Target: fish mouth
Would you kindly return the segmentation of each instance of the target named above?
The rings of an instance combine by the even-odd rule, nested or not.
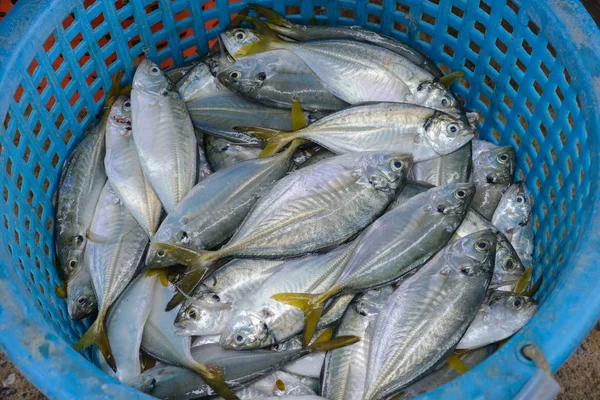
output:
[[[131,123],[131,118],[124,116],[114,116],[113,119],[115,122],[120,123]]]

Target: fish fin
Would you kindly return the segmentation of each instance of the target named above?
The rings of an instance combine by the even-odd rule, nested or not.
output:
[[[295,25],[289,21],[284,17],[271,9],[261,6],[257,4],[249,4],[248,8],[256,12],[261,16],[266,18],[268,22],[274,25],[294,29]]]
[[[151,268],[146,271],[145,276],[145,277],[149,278],[147,277],[157,276],[160,282],[164,287],[168,287],[169,283],[168,276],[168,269],[166,268]]]
[[[321,334],[321,335],[316,338],[310,345],[322,342],[326,342],[332,339],[333,335],[333,328],[331,327],[327,327]]]
[[[467,373],[468,369],[468,368],[464,362],[455,354],[451,354],[447,361],[446,362],[449,366],[457,371],[461,374]]]
[[[239,132],[248,134],[259,139],[266,140],[279,134],[282,132],[289,132],[287,131],[282,131],[275,129],[258,127],[246,126],[236,126],[232,128]]]
[[[280,379],[277,379],[275,383],[275,387],[280,391],[285,391],[286,385],[285,387],[285,383]]]
[[[205,268],[210,266],[214,262],[221,258],[221,253],[218,251],[209,251],[201,250],[177,244],[162,242],[151,242],[151,246],[155,248],[157,255],[161,256],[186,266],[196,268]]]
[[[58,297],[63,299],[67,298],[67,287],[66,283],[62,283],[61,286],[57,286],[55,289],[55,293]]]
[[[237,50],[236,54],[231,55],[236,59],[239,58],[272,50],[286,48],[286,42],[281,39],[274,31],[269,28],[267,24],[258,18],[244,16],[243,21],[255,26],[255,29],[258,34],[259,40],[243,46]]]
[[[132,85],[128,85],[123,87],[122,87],[120,91],[120,95],[125,95],[129,96],[131,93],[132,89]]]
[[[108,338],[107,331],[104,322],[104,318],[101,314],[80,339],[72,348],[76,351],[81,351],[95,344],[99,348],[107,363],[111,367],[113,371],[117,370],[116,364],[112,354],[112,352]]]
[[[124,75],[124,71],[120,70],[112,77],[112,84],[106,96],[105,103],[103,109],[105,118],[107,117],[111,107],[114,103],[121,93],[121,81]]]
[[[315,15],[313,15],[309,20],[307,23],[307,26],[318,26],[319,24],[319,23]]]
[[[450,88],[451,85],[462,78],[464,76],[464,72],[459,70],[451,73],[440,78],[440,82],[447,88]]]
[[[513,291],[518,294],[524,294],[526,291],[528,287],[531,280],[533,267],[529,266],[525,271],[516,284]]]
[[[290,293],[279,293],[270,297],[279,302],[298,308],[304,312],[305,320],[305,328],[303,342],[303,346],[306,347],[310,342],[315,331],[323,310],[327,298],[320,294]]]
[[[89,241],[96,243],[115,243],[116,241],[115,239],[111,238],[98,234],[95,233],[88,230],[86,233],[86,236]]]
[[[292,130],[295,131],[304,128],[307,124],[301,104],[299,101],[297,96],[294,96],[291,108]]]
[[[164,311],[170,311],[180,304],[184,302],[187,297],[187,293],[189,293],[209,274],[216,268],[191,268],[184,273],[178,285],[177,284],[178,292],[171,298]]]
[[[239,28],[244,20],[245,17],[248,16],[248,10],[242,10],[242,11],[235,15],[235,16],[226,27],[226,30],[234,29],[235,28]]]
[[[239,400],[238,396],[231,390],[225,381],[223,369],[219,366],[214,364],[204,364],[196,363],[190,366],[190,369],[199,374],[208,385],[220,396],[227,400]]]
[[[263,150],[259,155],[259,157],[266,157],[275,154],[288,143],[295,138],[295,132],[289,131],[281,131],[268,128],[248,127],[241,127],[234,127],[238,131],[260,139],[267,139],[267,143]]]
[[[543,279],[543,276],[540,276],[539,278],[531,288],[527,292],[523,293],[523,295],[528,297],[532,297],[536,294],[540,287]]]
[[[351,345],[360,341],[360,337],[356,336],[340,336],[336,338],[326,341],[321,341],[313,343],[306,348],[312,352],[327,351]]]

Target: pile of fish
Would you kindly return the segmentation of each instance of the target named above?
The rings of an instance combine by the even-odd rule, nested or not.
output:
[[[516,153],[512,148],[474,139],[476,114],[466,112],[449,87],[461,74],[445,75],[419,51],[392,39],[357,27],[298,26],[259,6],[250,7],[268,21],[241,15],[237,19],[254,27],[232,27],[221,34],[220,41],[202,61],[166,72],[147,58],[137,66],[131,88],[121,88],[118,75],[107,97],[102,117],[83,139],[64,166],[59,189],[56,223],[57,266],[65,284],[56,291],[66,297],[71,319],[96,318],[74,348],[80,351],[93,345],[94,362],[121,381],[160,399],[186,399],[218,395],[230,400],[287,396],[302,398],[359,399],[410,398],[441,385],[482,361],[530,319],[537,309],[530,280],[534,239],[530,197],[523,182],[514,183]]]

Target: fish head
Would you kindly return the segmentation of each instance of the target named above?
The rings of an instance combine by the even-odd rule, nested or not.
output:
[[[492,287],[501,287],[507,285],[515,285],[525,271],[525,266],[524,266],[515,250],[503,233],[497,233],[497,240],[495,261],[495,265],[491,284],[489,285]]]
[[[167,96],[172,92],[171,83],[158,65],[152,61],[146,58],[140,64],[136,70],[133,81],[133,90],[144,92],[154,95]]]
[[[459,115],[462,111],[462,107],[460,103],[453,93],[440,82],[436,81],[428,81],[420,84],[415,93],[412,94],[411,103],[417,104],[429,108],[441,111],[448,114],[455,115]]]
[[[288,340],[278,343],[273,344],[270,348],[270,350],[280,352],[290,351],[294,350],[298,350],[303,347],[303,343],[301,336],[296,336]]]
[[[456,150],[474,138],[474,130],[470,124],[466,121],[441,112],[435,112],[427,121],[424,126],[425,134],[426,139],[435,152],[441,155],[448,154]]]
[[[425,205],[434,213],[441,213],[445,215],[459,215],[464,216],[469,207],[476,190],[475,185],[468,183],[453,183],[450,184],[431,189],[425,193],[429,193],[429,202]]]
[[[267,77],[267,72],[258,61],[255,57],[249,56],[238,60],[233,64],[228,67],[221,70],[217,76],[220,82],[227,87],[239,93],[251,95],[255,94],[262,86]]]
[[[495,223],[499,229],[504,231],[504,226],[514,227],[527,225],[532,215],[532,211],[530,199],[526,188],[524,182],[517,182],[510,185],[503,195],[494,214],[494,219],[498,218],[498,224]]]
[[[131,124],[131,103],[129,97],[125,95],[120,95],[115,101],[109,112],[109,121],[113,123],[122,124]]]
[[[79,266],[83,261],[84,252],[87,241],[86,236],[86,232],[82,230],[78,230],[76,225],[74,225],[66,228],[69,229],[62,234],[57,236],[57,260],[63,281],[68,281],[74,274]]]
[[[496,247],[496,235],[492,230],[488,229],[471,234],[458,240],[451,245],[446,247],[445,251],[448,263],[454,271],[457,276],[471,277],[476,275],[485,274],[491,277],[494,266]]]
[[[248,310],[241,310],[236,313],[229,322],[221,334],[220,345],[227,349],[240,350],[255,349],[264,347],[271,344],[271,334],[265,319],[255,312]]]
[[[412,155],[399,153],[387,152],[375,152],[366,154],[362,157],[358,164],[367,182],[377,190],[385,192],[393,192],[403,185],[412,166]]]
[[[97,306],[97,302],[95,294],[91,285],[85,285],[76,288],[73,290],[69,291],[67,299],[68,311],[70,318],[76,320],[82,319],[91,314]]]
[[[480,184],[487,183],[491,184],[511,182],[514,176],[516,161],[516,156],[514,148],[510,146],[503,146],[487,151],[481,152],[479,156],[473,160],[473,182]]]
[[[388,285],[383,287],[369,290],[362,294],[355,302],[353,306],[355,311],[356,312],[364,317],[372,318],[377,316],[394,290],[392,286]]]
[[[165,219],[152,239],[153,242],[164,242],[179,245],[190,246],[194,246],[186,230],[185,224],[178,222],[171,222]],[[150,268],[158,268],[171,266],[177,264],[169,256],[169,250],[150,246],[147,251],[146,260],[146,265]]]
[[[241,28],[237,28],[232,30],[228,30],[222,33],[220,37],[222,42],[226,48],[229,54],[236,58],[236,53],[243,47],[250,44],[260,41],[260,37],[258,35],[254,30],[250,29]]]
[[[204,284],[200,284],[200,288],[195,289],[196,293],[193,298],[188,299],[179,310],[175,320],[175,326],[179,329],[177,334],[184,336],[197,336],[212,335],[218,332],[218,328],[222,320],[221,315],[229,306],[223,304],[219,295],[207,288]]]
[[[200,62],[191,69],[176,85],[177,90],[181,95],[184,100],[188,101],[194,99],[194,94],[200,91],[205,87],[214,81],[214,77],[209,66],[204,62]]]
[[[530,297],[516,294],[511,292],[497,291],[491,291],[484,305],[484,312],[493,319],[498,325],[511,333],[515,332],[527,323],[533,316],[537,309],[537,302]]]

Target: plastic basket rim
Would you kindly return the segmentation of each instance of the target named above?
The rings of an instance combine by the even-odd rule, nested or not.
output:
[[[519,353],[523,345],[531,343],[553,351],[548,360],[554,372],[587,334],[600,315],[600,265],[594,256],[600,245],[600,235],[592,231],[592,226],[600,226],[600,210],[598,206],[598,179],[600,166],[597,162],[592,170],[590,198],[594,203],[578,244],[572,251],[573,255],[563,267],[567,269],[559,285],[546,299],[545,303],[563,304],[575,301],[586,306],[577,308],[577,313],[557,313],[544,306],[529,324],[492,356],[467,374],[421,397],[425,399],[465,397],[465,387],[478,398],[506,398],[506,386],[511,385],[513,396],[535,372],[535,367]],[[49,398],[79,398],[83,392],[89,398],[151,398],[122,384],[98,369],[77,353],[51,329],[36,309],[20,296],[23,291],[13,271],[5,264],[9,259],[5,246],[0,246],[0,348],[25,376]],[[20,82],[10,77],[10,71],[14,69],[22,55],[37,53],[54,28],[47,20],[56,20],[55,15],[67,15],[82,0],[20,0],[0,24],[0,85],[5,93],[13,94]],[[578,92],[589,94],[596,100],[593,105],[590,99],[582,103],[582,113],[600,115],[600,77],[594,79],[591,72],[600,70],[600,31],[581,3],[576,0],[531,0],[536,2],[537,18],[551,15],[564,24],[562,31],[570,40],[565,46],[575,47],[573,39],[578,37],[577,48],[586,55],[573,58],[582,82],[593,82],[592,87],[577,87]],[[0,97],[0,115],[5,115],[13,95]],[[542,346],[539,342],[540,329],[556,332]],[[600,140],[600,124],[588,133]],[[0,135],[5,134],[4,127],[0,125]],[[598,160],[598,156],[593,151],[591,156]]]

